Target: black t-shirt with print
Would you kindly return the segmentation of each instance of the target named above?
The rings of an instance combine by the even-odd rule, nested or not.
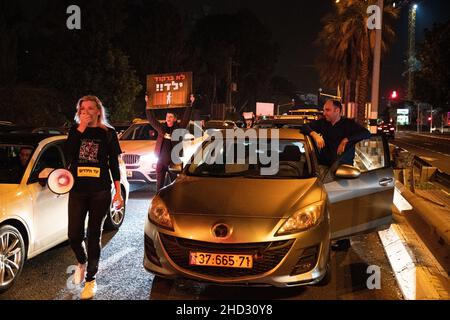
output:
[[[120,172],[119,168],[118,157],[122,152],[115,132],[112,128],[103,129],[99,127],[87,127],[83,133],[78,132],[77,125],[71,128],[65,147],[66,155],[70,165],[70,169],[75,179],[75,183],[72,190],[76,192],[97,192],[111,189],[111,175],[114,181],[120,181]]]

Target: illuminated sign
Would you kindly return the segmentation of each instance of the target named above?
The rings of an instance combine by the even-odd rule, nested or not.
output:
[[[406,115],[398,115],[397,118],[397,124],[402,125],[409,125],[409,117]]]
[[[397,115],[409,115],[409,109],[397,109]]]
[[[450,112],[448,112],[447,115],[447,125],[450,126]]]
[[[192,72],[182,72],[178,73],[147,75],[147,92],[148,96],[147,107],[156,109],[184,107],[190,105],[190,95],[192,92]]]

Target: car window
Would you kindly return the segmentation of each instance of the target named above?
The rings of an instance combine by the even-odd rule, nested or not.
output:
[[[355,148],[355,153],[354,166],[360,169],[361,172],[366,172],[386,167],[385,155],[383,141],[381,136],[374,136],[370,139],[364,140],[358,143]]]
[[[135,125],[134,125],[129,128],[121,135],[120,140],[156,140],[158,135],[158,132],[149,124],[137,124]]]
[[[16,184],[20,183],[21,180],[31,158],[34,151],[34,147],[25,145],[10,145],[2,144],[0,147],[0,183]]]
[[[52,168],[56,169],[60,168],[64,168],[64,163],[62,154],[61,150],[58,146],[53,145],[46,148],[40,155],[36,163],[30,176],[29,183],[36,182],[39,174],[44,168]]]
[[[308,159],[308,154],[303,141],[280,140],[278,144],[278,150],[272,150],[271,142],[268,143],[268,147],[261,146],[257,141],[248,140],[244,141],[236,140],[232,142],[228,140],[216,149],[218,157],[215,152],[211,152],[211,148],[212,144],[207,143],[197,151],[203,154],[202,160],[188,166],[187,173],[189,175],[209,177],[219,177],[236,176],[254,178],[265,178],[270,179],[283,178],[290,179],[311,177],[310,161]],[[278,169],[274,175],[264,175],[261,170],[263,168],[269,168],[272,164],[262,163],[261,158],[270,158],[273,151],[278,152]],[[244,152],[239,153],[239,149],[244,150]],[[232,154],[234,159],[230,159]]]

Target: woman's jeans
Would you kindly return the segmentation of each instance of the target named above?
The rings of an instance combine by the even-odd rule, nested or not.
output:
[[[101,248],[101,237],[104,220],[110,209],[111,199],[111,190],[87,193],[77,192],[70,192],[68,206],[68,234],[70,245],[76,256],[78,263],[83,264],[87,262],[87,268],[86,281],[93,281],[98,270]],[[87,243],[88,247],[87,254],[84,241],[85,235],[85,218],[89,211]]]

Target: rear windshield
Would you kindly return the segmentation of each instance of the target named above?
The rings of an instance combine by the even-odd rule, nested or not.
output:
[[[141,124],[137,125],[133,125],[126,130],[122,135],[119,140],[156,140],[158,135],[158,132],[149,124]]]

